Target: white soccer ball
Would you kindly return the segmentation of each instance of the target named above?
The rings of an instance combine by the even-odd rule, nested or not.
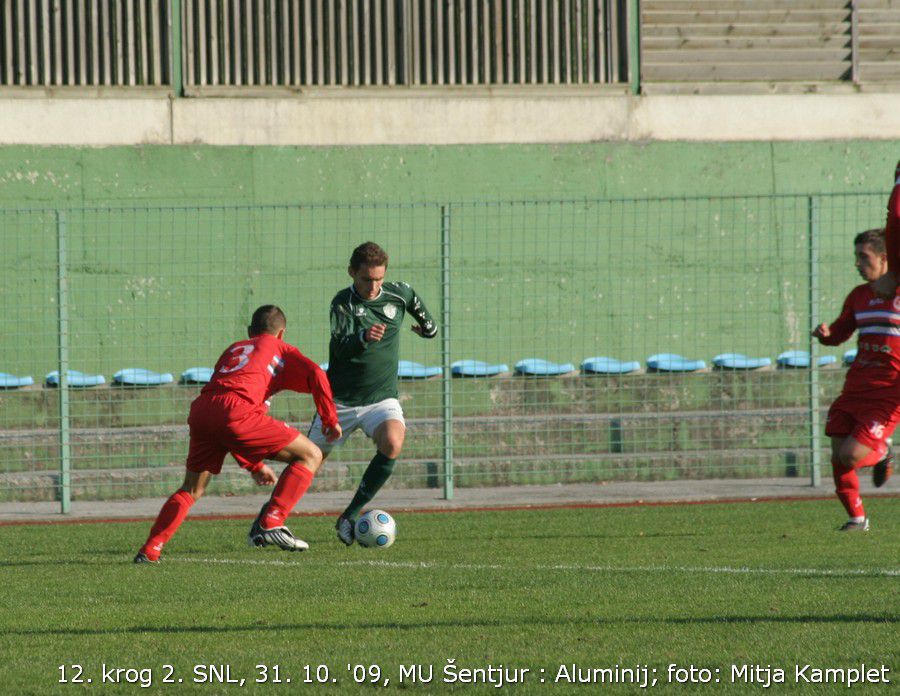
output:
[[[355,524],[355,539],[361,546],[369,548],[387,548],[394,543],[396,535],[396,524],[392,516],[384,510],[369,510],[359,517]]]

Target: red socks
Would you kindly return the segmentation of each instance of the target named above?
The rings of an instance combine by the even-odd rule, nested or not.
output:
[[[865,513],[861,498],[859,494],[859,481],[856,469],[864,468],[873,466],[882,459],[886,451],[886,447],[882,445],[872,449],[869,453],[852,468],[848,470],[838,461],[832,462],[835,485],[837,495],[850,517],[864,517]]]
[[[163,505],[150,532],[148,539],[141,550],[150,560],[154,561],[158,559],[165,543],[169,541],[184,520],[195,500],[187,491],[179,490],[174,493]]]
[[[270,529],[284,525],[285,520],[309,487],[314,477],[313,471],[296,462],[287,466],[282,473],[275,487],[266,512],[261,521],[263,528]]]
[[[861,498],[859,494],[859,480],[855,469],[845,470],[841,464],[833,462],[833,473],[837,496],[845,508],[850,517],[865,517],[864,509]]]

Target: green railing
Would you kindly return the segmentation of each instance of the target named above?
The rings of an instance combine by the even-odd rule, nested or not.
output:
[[[412,284],[441,323],[441,338],[426,342],[410,332],[402,338],[401,358],[444,368],[444,378],[400,382],[410,433],[392,486],[444,488],[525,483],[725,477],[803,476],[817,482],[822,439],[819,423],[843,381],[840,349],[815,349],[808,338],[811,325],[835,318],[846,294],[859,281],[853,269],[852,238],[858,231],[883,224],[884,193],[840,195],[261,207],[166,207],[0,211],[0,286],[3,298],[0,373],[33,378],[34,386],[0,391],[0,500],[68,500],[161,495],[180,481],[187,444],[186,414],[199,386],[177,383],[184,369],[212,365],[227,344],[242,337],[255,306],[276,302],[288,313],[287,339],[320,363],[327,360],[329,298],[350,282],[345,270],[352,247],[369,238],[382,244],[392,256],[387,277]],[[791,348],[837,357],[837,364],[815,369],[713,370],[712,357],[731,352],[772,359]],[[317,477],[318,489],[352,487],[371,454],[371,444],[355,434]],[[656,374],[645,369],[648,355],[671,352],[706,361],[706,371]],[[145,389],[111,386],[113,374],[127,367],[173,374],[174,383]],[[313,410],[309,397],[282,393],[272,403],[273,414],[306,428]],[[594,355],[641,362],[642,371],[623,375],[586,375],[577,368]],[[514,375],[514,363],[529,357],[574,365],[574,372],[556,378]],[[507,373],[491,378],[450,378],[448,367],[463,358],[508,365]],[[42,385],[53,370],[104,375],[104,386]],[[212,492],[250,491],[250,477],[228,464]]]

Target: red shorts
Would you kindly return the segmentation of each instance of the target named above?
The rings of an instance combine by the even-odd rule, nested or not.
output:
[[[192,404],[188,421],[190,428],[190,442],[186,465],[188,470],[196,472],[207,471],[217,475],[220,471],[226,454],[231,453],[242,467],[251,469],[267,458],[275,454],[295,439],[300,433],[286,424],[267,415],[264,407],[252,407],[238,397],[201,395]]]
[[[830,437],[851,437],[871,449],[891,436],[900,419],[900,399],[892,400],[882,400],[862,397],[857,395],[850,396],[841,394],[828,411],[825,434]]]

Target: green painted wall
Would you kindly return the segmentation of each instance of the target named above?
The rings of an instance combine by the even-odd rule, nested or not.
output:
[[[583,197],[598,198],[699,195],[771,194],[884,190],[900,151],[900,139],[879,141],[787,143],[592,143],[565,145],[331,147],[327,148],[164,146],[97,148],[0,146],[0,205],[6,207],[59,204],[96,206],[129,204],[281,204],[326,202],[484,200],[511,200]]]
[[[674,351],[706,359],[726,350],[772,356],[786,348],[804,347],[807,326],[807,193],[823,193],[819,217],[822,297],[820,320],[833,319],[845,294],[857,281],[852,265],[852,234],[883,222],[884,200],[900,147],[898,142],[689,144],[676,143],[442,147],[289,148],[140,147],[95,149],[0,147],[0,291],[3,301],[0,371],[42,376],[56,365],[56,221],[52,215],[11,210],[47,206],[87,207],[98,210],[69,212],[70,313],[73,321],[72,367],[109,374],[125,366],[173,372],[212,362],[227,342],[242,336],[250,310],[266,301],[282,304],[289,313],[291,337],[315,359],[327,358],[327,301],[348,280],[344,269],[351,247],[368,237],[381,241],[392,254],[391,276],[413,283],[436,313],[440,306],[440,207],[417,201],[482,201],[452,208],[454,359],[476,358],[509,363],[526,356],[576,362],[594,354],[642,360],[652,353]],[[410,337],[404,342],[403,357],[433,364],[439,360],[439,344]],[[500,201],[624,198],[642,199],[624,203],[496,204]],[[738,196],[741,200],[658,201],[652,197]],[[320,203],[361,205],[311,206]]]

